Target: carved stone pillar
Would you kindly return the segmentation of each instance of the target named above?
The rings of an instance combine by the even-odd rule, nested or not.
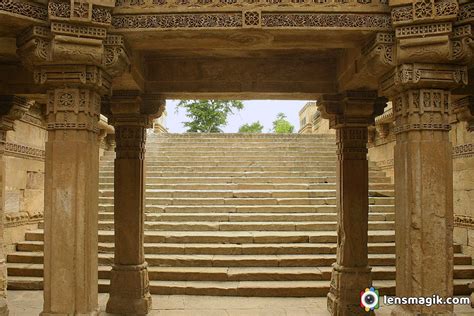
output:
[[[337,192],[338,234],[337,245],[337,258],[333,268],[330,292],[328,294],[328,309],[332,315],[367,315],[366,311],[360,307],[360,291],[371,286],[371,269],[368,264],[368,166],[367,156],[368,126],[372,124],[376,115],[382,114],[386,99],[377,99],[377,92],[349,91],[344,94],[334,95],[325,95],[317,102],[323,118],[330,118],[330,127],[336,129],[338,161],[336,182]]]
[[[102,95],[110,92],[111,79],[106,70],[106,60],[104,44],[111,21],[111,8],[114,2],[90,1],[69,1],[56,0],[48,2],[48,18],[50,23],[48,27],[36,26],[29,29],[17,38],[18,53],[25,65],[33,70],[35,82],[47,88],[47,108],[46,113],[48,140],[46,144],[45,171],[44,262],[44,306],[42,315],[96,315],[98,311],[98,260],[97,256],[98,236],[98,166],[99,162],[98,133],[98,122]]]
[[[48,139],[46,143],[45,178],[44,270],[44,309],[42,315],[71,314],[93,315],[97,313],[98,271],[97,253],[98,233],[98,130],[97,126],[100,106],[100,95],[92,89],[67,87],[49,90],[46,115],[47,119]]]
[[[151,126],[153,119],[160,115],[164,108],[158,103],[159,107],[154,109],[147,100],[143,100],[139,93],[131,91],[116,92],[110,101],[111,119],[115,128],[116,154],[114,166],[114,211],[115,251],[114,264],[111,274],[110,296],[106,309],[108,313],[141,315],[146,314],[150,311],[152,301],[149,289],[148,271],[144,253],[144,215],[145,193],[145,163],[144,159],[146,134],[146,128]]]
[[[3,206],[5,205],[5,167],[4,154],[7,131],[14,130],[14,124],[15,120],[19,120],[29,110],[30,104],[26,99],[27,98],[11,95],[0,95],[0,316],[7,315],[9,313],[6,299],[7,289],[7,275],[6,258],[4,250],[5,248],[3,236],[4,230],[4,210]]]
[[[396,248],[396,296],[431,296],[435,294],[445,297],[453,296],[453,201],[452,148],[449,138],[449,114],[451,107],[450,89],[466,82],[467,71],[464,66],[448,65],[404,64],[396,68],[393,73],[389,74],[382,83],[382,90],[392,93],[396,140],[394,159],[395,170]],[[428,307],[421,305],[406,305],[395,308],[392,315],[452,314],[453,305],[435,305]]]

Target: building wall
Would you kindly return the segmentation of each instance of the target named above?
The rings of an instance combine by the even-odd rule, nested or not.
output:
[[[6,132],[5,152],[3,157],[4,165],[4,176],[2,185],[4,186],[4,242],[8,249],[12,250],[15,243],[24,239],[24,232],[28,229],[36,228],[39,221],[42,221],[44,210],[43,204],[44,196],[44,150],[46,138],[46,131],[42,117],[41,110],[38,106],[33,106],[27,114],[20,120],[15,122],[15,130]]]

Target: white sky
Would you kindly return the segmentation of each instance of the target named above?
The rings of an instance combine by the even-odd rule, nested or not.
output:
[[[228,125],[222,128],[225,133],[233,133],[238,132],[239,127],[246,123],[252,123],[258,120],[264,127],[263,132],[268,133],[272,127],[272,123],[279,112],[284,112],[291,124],[295,127],[294,132],[299,131],[299,120],[298,111],[309,101],[281,100],[249,100],[244,102],[244,109],[228,117]],[[167,116],[165,125],[170,133],[184,133],[186,130],[182,122],[189,120],[185,117],[186,111],[181,108],[176,114],[176,106],[180,100],[167,100],[166,107]]]

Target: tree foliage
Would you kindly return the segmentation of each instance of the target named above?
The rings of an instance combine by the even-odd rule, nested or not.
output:
[[[221,127],[224,127],[227,123],[227,119],[229,115],[234,113],[233,110],[241,110],[244,106],[241,101],[233,100],[181,100],[177,106],[177,108],[184,108],[187,112],[185,116],[191,120],[182,123],[188,128],[187,132],[217,133],[222,132]]]
[[[258,121],[251,124],[246,123],[239,128],[239,133],[262,133],[264,126]]]
[[[273,121],[273,132],[276,133],[293,133],[294,129],[294,126],[286,119],[286,115],[283,113],[278,113],[275,121]]]

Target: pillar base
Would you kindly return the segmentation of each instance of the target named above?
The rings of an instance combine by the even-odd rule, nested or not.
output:
[[[148,277],[147,264],[145,263],[141,265],[115,265],[111,272],[111,277],[110,296],[106,308],[107,313],[114,314],[121,314],[144,315],[148,314],[151,309],[152,301],[151,295],[149,291],[149,281]]]
[[[330,289],[330,291],[327,296],[327,307],[329,312],[334,316],[367,315],[373,314],[373,312],[366,312],[365,309],[360,306],[360,292],[366,288],[371,286],[371,267],[355,268],[343,267],[338,265],[335,263],[333,267]]]

